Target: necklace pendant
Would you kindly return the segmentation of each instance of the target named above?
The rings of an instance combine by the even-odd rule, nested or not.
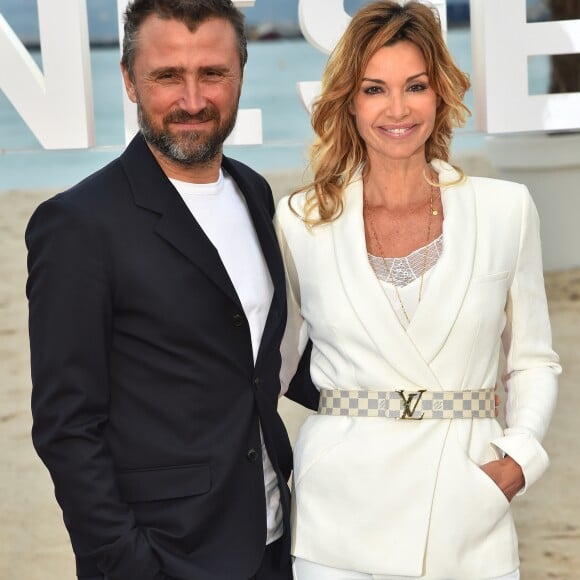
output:
[[[432,212],[431,212],[433,216],[437,216],[438,214],[438,210],[434,210],[436,209],[432,210]]]

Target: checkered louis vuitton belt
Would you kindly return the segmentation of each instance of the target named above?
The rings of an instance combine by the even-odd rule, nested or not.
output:
[[[423,389],[415,391],[402,390],[386,391],[362,391],[334,389],[321,389],[318,414],[334,416],[363,417],[380,417],[407,420],[436,419],[495,418],[495,389],[456,391],[431,391]]]

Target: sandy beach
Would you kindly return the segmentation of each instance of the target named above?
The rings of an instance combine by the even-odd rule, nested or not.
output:
[[[24,228],[34,208],[54,191],[10,191],[0,194],[0,457],[2,467],[0,483],[0,578],[24,580],[67,580],[75,578],[73,557],[48,473],[36,455],[31,444],[30,383],[27,325],[27,306],[25,298],[26,256],[23,239]],[[580,269],[545,273],[553,330],[555,350],[559,353],[564,371],[561,379],[559,402],[545,445],[551,458],[551,466],[544,478],[525,494],[514,501],[513,507],[520,538],[522,580],[578,580],[580,576],[580,498],[576,487],[580,482],[580,388]],[[281,410],[293,440],[306,414],[304,410],[287,400],[281,400]],[[267,176],[277,197],[289,192],[301,180],[301,174],[290,173]],[[466,171],[474,175],[490,175],[491,171],[484,159],[474,157],[459,161]]]

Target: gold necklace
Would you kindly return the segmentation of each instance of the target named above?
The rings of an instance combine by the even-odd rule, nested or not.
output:
[[[374,240],[376,246],[379,250],[381,258],[385,266],[385,270],[388,271],[388,279],[394,289],[398,301],[404,316],[408,324],[410,324],[410,318],[402,300],[397,286],[394,282],[392,271],[394,264],[394,260],[390,267],[389,266],[385,253],[379,240],[371,213],[367,198],[364,194],[363,189],[363,209],[368,218],[369,228]],[[434,187],[432,184],[430,187],[429,212],[427,222],[426,249],[424,256],[420,279],[420,284],[418,296],[418,305],[421,301],[422,297],[424,277],[427,264],[427,260],[430,254],[429,244],[431,235],[431,222],[432,216],[437,216],[439,212],[433,207],[433,193]]]

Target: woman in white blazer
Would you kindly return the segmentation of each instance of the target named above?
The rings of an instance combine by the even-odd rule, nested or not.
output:
[[[479,580],[519,578],[517,539],[509,502],[533,484],[547,468],[548,458],[541,444],[555,405],[559,364],[553,348],[543,281],[538,218],[532,199],[524,185],[466,176],[447,162],[452,127],[463,123],[467,110],[461,102],[470,82],[454,64],[446,48],[435,12],[419,2],[377,1],[358,11],[330,58],[312,120],[317,138],[312,150],[313,183],[303,191],[279,201],[277,225],[288,276],[289,320],[283,347],[283,380],[287,385],[308,339],[312,342],[310,369],[313,383],[320,392],[319,412],[305,421],[295,446],[293,545],[296,580],[359,580],[405,578]],[[501,376],[507,391],[504,429],[496,418],[494,387]]]

